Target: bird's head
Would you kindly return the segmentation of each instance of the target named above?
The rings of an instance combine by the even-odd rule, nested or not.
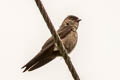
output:
[[[79,24],[79,22],[82,20],[77,17],[73,15],[68,15],[70,16],[66,17],[62,24],[63,26],[67,26],[75,28],[77,31]]]

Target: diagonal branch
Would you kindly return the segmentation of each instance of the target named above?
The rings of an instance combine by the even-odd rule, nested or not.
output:
[[[45,21],[51,33],[54,38],[54,39],[57,44],[61,54],[63,57],[72,75],[74,79],[75,80],[80,80],[80,79],[73,65],[72,64],[72,63],[68,55],[67,56],[67,51],[64,46],[58,34],[55,30],[53,25],[45,9],[41,1],[39,0],[35,0],[36,3]]]

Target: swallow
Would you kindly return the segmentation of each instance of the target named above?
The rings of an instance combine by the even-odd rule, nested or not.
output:
[[[32,71],[43,66],[44,65],[48,63],[54,59],[58,56],[62,56],[60,54],[60,52],[55,42],[53,37],[50,37],[45,43],[42,47],[42,49],[40,51],[35,57],[22,67],[23,68],[25,68],[23,72],[28,71]],[[72,50],[73,50],[77,42],[78,38],[77,30],[79,25],[79,22],[82,20],[77,17],[73,15],[70,15],[66,17],[63,22],[59,29],[58,28],[57,32],[60,37],[62,41],[64,46],[65,46],[65,48],[69,54]]]

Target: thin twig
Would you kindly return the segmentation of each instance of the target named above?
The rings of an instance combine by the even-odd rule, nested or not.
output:
[[[45,9],[41,1],[39,0],[35,0],[36,3],[45,21],[51,33],[54,38],[54,39],[57,44],[60,51],[60,53],[63,57],[72,75],[74,79],[75,80],[80,80],[80,79],[73,65],[72,64],[72,63],[68,55],[67,56],[67,51],[64,46],[58,34],[55,30],[53,25]]]

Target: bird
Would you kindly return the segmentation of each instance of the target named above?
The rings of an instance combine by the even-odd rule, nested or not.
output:
[[[53,37],[50,37],[45,43],[42,47],[42,49],[40,51],[35,57],[22,67],[23,68],[25,68],[23,72],[30,71],[32,71],[43,66],[44,65],[55,59],[56,57],[61,56],[60,52],[56,43],[55,42]],[[60,36],[61,40],[62,41],[64,46],[67,51],[68,54],[72,51],[77,43],[78,37],[77,31],[79,24],[79,22],[82,20],[80,19],[76,16],[72,15],[70,15],[66,17],[62,23],[62,24],[58,30],[57,31],[58,35]]]

